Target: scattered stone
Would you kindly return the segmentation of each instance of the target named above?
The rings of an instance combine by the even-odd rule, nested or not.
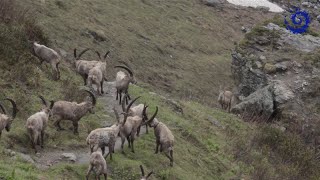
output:
[[[259,67],[259,69],[262,68],[262,65],[260,61],[255,61],[255,63],[258,69]]]
[[[76,160],[77,159],[75,154],[71,153],[64,153],[60,156],[64,159],[67,159],[69,161],[75,162]]]
[[[266,59],[266,57],[262,55],[258,58],[262,61],[265,61]]]
[[[276,69],[278,72],[285,71],[287,70],[287,66],[285,62],[281,62],[283,63],[276,63],[275,65]]]
[[[26,154],[20,153],[18,153],[18,155],[21,159],[22,160],[29,163],[35,164],[35,162],[31,157],[31,156]]]
[[[242,25],[241,30],[242,32],[246,33],[247,31],[247,29],[243,26]]]
[[[320,23],[320,15],[319,16],[318,14],[317,19]]]
[[[277,72],[277,67],[274,65],[270,63],[266,63],[264,67],[264,71],[268,74],[271,74]]]
[[[203,0],[204,4],[208,6],[215,7],[221,5],[226,1],[224,0]]]

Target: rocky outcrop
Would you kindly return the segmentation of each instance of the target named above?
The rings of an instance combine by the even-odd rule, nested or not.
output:
[[[290,100],[290,99],[294,98],[294,93],[281,81],[275,81],[270,84],[260,89],[259,89],[242,100],[242,102],[238,104],[231,109],[231,112],[238,114],[249,114],[252,116],[257,116],[262,119],[268,120],[277,112],[281,111],[282,110],[278,108],[283,104]]]
[[[297,131],[305,138],[306,142],[312,141],[311,136],[320,135],[320,130],[318,127],[320,116],[320,38],[307,34],[294,34],[287,30],[275,24],[270,23],[263,27],[252,29],[252,32],[248,33],[245,40],[236,47],[232,54],[232,66],[231,64],[232,73],[237,85],[238,96],[243,97],[240,102],[231,109],[234,114],[249,115],[246,117],[260,117],[257,119],[272,120],[277,118],[284,129],[291,131]]]

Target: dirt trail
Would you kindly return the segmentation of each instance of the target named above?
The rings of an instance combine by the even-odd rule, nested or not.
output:
[[[67,162],[60,157],[64,153],[72,153],[76,156],[76,160],[75,162],[71,162],[69,163],[80,164],[88,164],[90,155],[89,153],[89,149],[84,144],[84,147],[80,147],[75,150],[66,148],[62,150],[60,149],[48,149],[40,154],[39,156],[35,156],[34,159],[36,166],[40,169],[47,169],[51,166],[62,162]],[[99,97],[103,102],[105,105],[105,111],[113,114],[113,110],[114,104],[117,109],[119,113],[120,112],[122,111],[115,98],[116,95],[115,82],[106,82],[104,85],[104,90],[106,94],[103,95],[103,97]],[[119,150],[121,147],[121,140],[118,136],[115,146],[115,150]],[[143,134],[146,132],[144,127],[142,127],[140,133]],[[100,126],[105,126],[105,124],[111,124],[114,122],[105,122]],[[106,153],[108,153],[108,148],[106,148]],[[127,149],[127,146],[125,146],[125,149]],[[125,144],[127,145],[127,141]]]

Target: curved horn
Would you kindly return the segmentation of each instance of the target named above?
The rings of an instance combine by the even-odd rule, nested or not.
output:
[[[144,170],[142,165],[140,165],[140,168],[142,176],[145,176]]]
[[[126,112],[124,114],[124,120],[122,125],[124,125],[126,122],[128,115],[129,110],[134,102],[139,98],[142,96],[140,96],[136,98],[131,102],[130,103],[127,107]]]
[[[40,95],[38,97],[40,98],[43,104],[47,107],[48,106],[46,101],[44,97]]]
[[[111,51],[107,51],[105,55],[104,54],[104,59],[106,59],[106,58],[110,52]]]
[[[147,176],[146,178],[150,178],[148,177],[151,176],[153,173],[153,169]]]
[[[95,107],[96,103],[96,98],[94,94],[90,91],[88,90],[86,90],[84,91],[88,92],[92,99],[92,103]]]
[[[149,121],[152,121],[156,116],[158,112],[158,106],[156,106],[156,110],[154,114]]]
[[[82,55],[87,51],[91,49],[89,48],[84,49],[81,53],[80,53],[76,59],[77,60],[79,60]]]
[[[11,102],[13,110],[12,111],[12,118],[13,120],[16,116],[17,110],[17,106],[14,100],[13,100],[9,98],[5,98],[5,100],[7,100]]]
[[[131,77],[133,76],[133,72],[127,67],[119,65],[118,66],[114,66],[114,68],[118,68],[116,67],[121,68],[122,68],[126,70],[127,70]]]
[[[132,69],[130,65],[124,61],[120,60],[121,61],[117,61],[122,64],[123,64],[130,69]]]
[[[126,113],[130,112],[129,111],[129,110],[134,102],[142,96],[140,96],[136,98],[131,102],[130,103],[127,108]]]
[[[52,109],[54,105],[55,102],[52,100],[50,102],[50,107],[48,108]]]
[[[156,116],[158,112],[158,106],[156,106],[156,110],[154,114],[151,118],[152,119],[148,120],[144,123],[143,124],[143,125],[147,124],[153,120]]]
[[[97,51],[94,52],[98,55],[98,56],[101,61],[101,56],[99,52]]]
[[[1,104],[0,103],[0,107],[4,114],[5,114],[6,116],[7,112],[3,105]]]

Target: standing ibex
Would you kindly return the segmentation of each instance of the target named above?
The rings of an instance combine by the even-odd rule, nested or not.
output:
[[[119,102],[119,106],[121,103],[122,93],[128,95],[126,99],[126,104],[128,104],[128,98],[129,100],[131,99],[129,94],[128,93],[129,83],[136,84],[137,82],[133,74],[132,70],[125,66],[119,65],[114,67],[117,68],[122,68],[126,70],[129,74],[130,75],[128,75],[122,71],[117,72],[116,77],[116,96],[116,100],[118,100],[118,95],[120,96]]]
[[[83,54],[89,50],[91,49],[89,48],[87,48],[80,52],[78,56],[77,54],[77,50],[75,47],[74,52],[75,64],[76,72],[80,74],[84,81],[84,85],[87,85],[87,80],[89,71],[98,63],[99,63],[99,61],[95,61],[81,60],[80,59]]]
[[[12,113],[11,117],[8,116],[5,108],[1,103],[0,105],[1,111],[2,109],[3,114],[0,113],[0,139],[1,137],[2,132],[3,128],[4,130],[5,128],[8,133],[10,131],[11,125],[16,116],[17,111],[17,107],[15,101],[9,98],[4,99],[7,100],[11,102],[13,109],[12,108]]]
[[[40,60],[40,66],[45,60],[45,62],[50,64],[51,65],[53,70],[55,71],[56,75],[56,80],[58,80],[60,79],[60,75],[59,64],[61,60],[61,56],[54,50],[43,45],[38,44],[37,42],[33,42],[33,49],[35,56],[37,56]]]
[[[231,103],[233,99],[233,93],[231,91],[223,90],[221,89],[221,85],[219,91],[218,101],[220,104],[222,108],[222,109],[227,110],[229,111],[227,112],[230,112],[231,104]]]
[[[42,149],[44,146],[44,136],[45,130],[47,126],[48,120],[51,115],[51,111],[54,104],[54,101],[50,101],[51,103],[49,107],[45,99],[41,96],[38,97],[41,99],[44,106],[41,111],[34,114],[27,119],[26,125],[29,135],[31,141],[31,145],[32,147],[35,151],[36,154],[37,152],[36,145],[40,145]]]
[[[103,174],[104,175],[104,179],[107,180],[107,165],[106,161],[103,156],[101,152],[99,151],[95,152],[93,152],[90,156],[90,162],[88,170],[86,174],[86,180],[88,180],[90,175],[91,171],[95,171],[95,178],[100,180],[100,176]]]
[[[59,130],[63,130],[60,125],[60,121],[63,120],[69,120],[73,122],[74,130],[74,134],[78,134],[78,124],[79,120],[89,112],[93,114],[94,114],[94,108],[96,104],[96,98],[93,93],[87,90],[84,91],[88,92],[92,99],[92,101],[87,100],[81,103],[72,102],[64,101],[57,101],[54,105],[52,109],[52,114],[55,116],[56,120],[54,124],[58,129]]]
[[[129,111],[129,116],[138,116],[142,118],[142,122],[144,123],[147,119],[145,115],[146,105],[144,104],[139,104],[139,105],[132,107]],[[140,125],[137,131],[137,136],[139,136],[141,127],[141,125]],[[146,129],[146,134],[148,134],[148,128],[147,123],[145,127]]]
[[[142,117],[138,116],[129,116],[127,119],[127,120],[123,127],[121,127],[120,132],[120,136],[122,141],[121,148],[123,153],[123,147],[125,140],[126,139],[127,139],[129,148],[131,147],[131,150],[134,154],[134,144],[135,136],[139,127],[141,126],[142,122],[143,122]],[[122,107],[124,110],[125,99],[125,95],[122,101]],[[157,114],[157,111],[156,111],[150,120],[154,119]],[[136,101],[140,96],[136,98],[128,105],[133,105],[131,104]],[[144,111],[148,107],[144,107]],[[127,106],[129,107],[127,109],[131,107]]]
[[[154,132],[156,139],[156,149],[155,154],[159,153],[158,152],[159,147],[160,145],[160,152],[163,152],[164,150],[164,154],[170,159],[170,166],[173,166],[173,151],[174,141],[174,137],[172,133],[168,127],[163,123],[158,121],[157,118],[152,118],[144,123],[149,124],[149,126],[154,128]],[[156,114],[158,111],[158,107],[156,107]]]
[[[140,164],[140,168],[142,176],[141,176],[140,180],[148,180],[151,175],[153,174],[153,170],[150,172],[149,172],[147,176],[145,175],[143,166],[141,165]]]
[[[91,69],[89,71],[87,79],[87,83],[90,88],[94,83],[97,87],[97,90],[98,94],[102,95],[104,93],[103,89],[103,85],[104,81],[107,81],[106,76],[106,66],[107,66],[106,62],[99,62]],[[109,50],[104,56],[104,57],[103,61],[107,57],[110,52]],[[100,60],[102,60],[99,52],[97,50],[96,52]]]

